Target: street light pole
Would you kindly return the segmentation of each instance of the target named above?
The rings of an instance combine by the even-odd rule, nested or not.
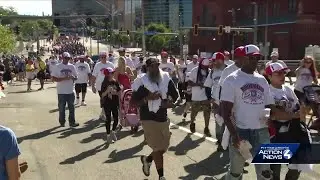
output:
[[[145,40],[146,42],[145,31],[145,23],[144,14],[145,16],[144,12],[145,14],[144,9],[145,11],[144,4],[144,0],[142,0],[141,4],[142,3],[141,15],[142,17],[141,23],[142,27],[142,45],[143,57],[147,56],[146,55],[146,44]]]
[[[232,26],[235,27],[236,23],[236,15],[235,10],[236,9],[232,8]],[[235,46],[235,34],[233,31],[232,36],[232,50],[234,53]],[[234,54],[233,52],[232,55],[232,60],[234,60]]]
[[[269,11],[268,13],[269,9],[269,1],[267,0],[266,5],[266,12],[265,16],[266,14],[266,18],[265,33],[265,39],[264,37],[265,41],[265,57],[264,55],[265,60],[267,60],[269,51],[268,36],[268,19]]]
[[[257,42],[257,38],[258,34],[257,36],[258,30],[258,26],[257,28],[258,22],[258,4],[256,2],[252,2],[252,3],[254,6],[254,17],[253,22],[254,20],[254,43],[255,45],[259,44]]]

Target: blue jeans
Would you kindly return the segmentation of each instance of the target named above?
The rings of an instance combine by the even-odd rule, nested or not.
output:
[[[60,124],[64,125],[65,123],[65,110],[66,104],[68,104],[69,114],[69,124],[74,124],[75,122],[75,107],[74,105],[75,97],[74,93],[70,94],[58,94],[58,100],[59,116],[59,120]]]
[[[266,143],[270,143],[270,141],[269,132],[267,128],[257,129],[243,129],[237,128],[237,131],[239,135],[241,140],[245,140],[249,141],[252,146],[251,152],[253,157],[255,155],[259,149],[260,145]],[[245,160],[237,148],[236,149],[232,143],[230,143],[229,151],[230,163],[230,167],[228,172],[226,176],[226,180],[240,180],[242,179],[242,175],[245,162]],[[256,164],[255,167],[256,174],[257,176],[257,180],[266,180],[271,178],[266,178],[262,175],[266,173],[268,174],[272,174],[269,164]]]

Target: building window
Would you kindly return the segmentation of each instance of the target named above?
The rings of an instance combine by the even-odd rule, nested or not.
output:
[[[280,11],[280,4],[275,2],[274,1],[273,8],[273,14],[272,12],[273,16],[278,16]]]
[[[297,7],[297,1],[295,0],[288,0],[288,11],[291,12],[295,12]]]

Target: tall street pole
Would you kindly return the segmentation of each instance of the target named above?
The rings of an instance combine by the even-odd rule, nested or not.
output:
[[[236,23],[236,15],[235,8],[232,8],[232,13],[231,11],[232,15],[232,26],[235,27]],[[235,46],[235,32],[231,33],[232,35],[232,52],[234,52]],[[232,53],[232,60],[234,60],[234,53]]]
[[[144,0],[142,0],[142,7],[141,11],[142,9],[141,15],[142,13],[141,17],[142,16],[141,22],[142,26],[142,45],[143,57],[147,56],[146,55],[146,44],[145,40],[146,42],[145,31],[145,25],[144,12],[145,14],[144,9],[145,11],[144,4]]]
[[[265,13],[266,17],[266,21],[265,30],[265,35],[263,36],[265,36],[264,40],[265,38],[265,44],[264,42],[265,46],[265,55],[264,57],[266,61],[268,58],[269,49],[268,38],[268,23],[269,7],[269,1],[267,0],[266,5],[266,15]]]
[[[131,0],[131,16],[130,14],[131,22],[130,20],[131,24],[130,22],[131,26],[131,31],[133,31],[133,0]]]
[[[255,45],[259,44],[257,43],[258,25],[257,27],[258,23],[258,4],[255,2],[251,3],[254,5],[254,20],[253,18],[254,22],[254,43]]]

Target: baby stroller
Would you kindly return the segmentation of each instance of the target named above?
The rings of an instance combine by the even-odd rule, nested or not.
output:
[[[132,91],[133,93],[132,89],[127,89],[123,91],[122,91],[120,99],[120,123],[121,127],[131,127],[131,132],[133,133],[137,132],[140,124],[139,116],[137,107],[131,103]]]
[[[307,124],[308,127],[312,121],[312,123],[309,129],[320,130],[320,111],[319,107],[320,103],[320,86],[318,85],[310,85],[312,86],[307,86],[303,88],[303,89],[305,96],[305,100],[306,106],[310,107],[312,110],[311,118]],[[316,120],[314,122],[313,119],[314,115],[316,118]]]

